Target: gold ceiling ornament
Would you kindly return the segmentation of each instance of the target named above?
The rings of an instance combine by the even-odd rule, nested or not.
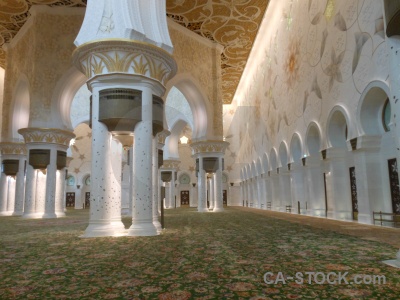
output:
[[[210,40],[221,44],[224,48],[221,57],[222,82],[223,104],[230,104],[232,101],[256,36],[264,14],[269,2],[268,0],[167,0],[167,15],[173,19],[177,23]]]
[[[59,129],[51,128],[24,128],[17,131],[24,137],[26,144],[38,143],[45,144],[56,144],[64,146],[69,147],[70,140],[76,137],[73,132]]]
[[[129,40],[119,39],[105,39],[81,45],[72,54],[74,65],[79,68],[89,79],[99,74],[122,73],[134,74],[149,77],[158,81],[165,86],[168,80],[176,74],[177,70],[176,62],[170,54],[162,49],[151,44]]]
[[[5,1],[0,1],[0,67],[5,68],[6,56],[5,52],[2,47],[4,43],[10,43],[11,41],[28,19],[30,16],[29,10],[32,5],[64,6],[71,7],[82,7],[86,6],[86,0],[9,0]]]
[[[19,143],[7,142],[4,142],[0,143],[0,153],[3,155],[26,155],[27,153],[27,149],[25,143]]]
[[[180,161],[176,160],[163,160],[163,164],[160,169],[177,169],[179,167]]]
[[[197,154],[206,153],[225,153],[225,151],[229,145],[229,143],[224,141],[198,141],[200,142],[195,142],[190,144],[190,145],[192,149],[192,153],[193,155]]]
[[[264,14],[270,0],[166,0],[167,14],[171,19],[201,36],[218,43],[224,47],[221,59],[223,104],[231,103],[246,63]],[[9,0],[0,2],[0,66],[5,68],[5,53],[1,46],[5,43],[9,43],[18,32],[30,16],[29,11],[30,7],[35,4],[54,6],[85,7],[87,0]],[[153,66],[158,77],[163,77],[162,70],[157,66]]]

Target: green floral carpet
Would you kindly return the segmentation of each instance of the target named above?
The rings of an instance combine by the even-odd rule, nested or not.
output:
[[[198,213],[193,209],[166,210],[166,229],[161,236],[131,238],[127,237],[86,239],[79,238],[88,224],[88,211],[69,211],[66,219],[28,220],[16,217],[0,217],[0,299],[227,299],[400,299],[400,270],[384,265],[381,261],[394,258],[398,249],[388,245],[264,216],[239,209],[231,208],[222,213]],[[357,274],[386,276],[386,284],[335,284],[308,282],[307,272],[317,272],[338,274],[348,272],[347,280],[352,281]],[[303,284],[294,282],[297,271],[305,276]],[[265,272],[272,272],[272,276],[267,276],[268,281],[279,281],[275,284],[265,284],[264,277]],[[123,219],[127,228],[130,224],[130,219]]]

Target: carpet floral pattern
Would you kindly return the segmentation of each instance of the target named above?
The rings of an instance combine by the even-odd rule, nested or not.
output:
[[[79,238],[88,223],[88,211],[69,211],[67,218],[46,220],[27,220],[16,217],[0,217],[0,299],[221,299],[398,299],[400,292],[400,270],[384,265],[381,261],[393,258],[398,249],[389,245],[273,218],[233,208],[221,213],[198,213],[193,209],[167,210],[166,215],[166,228],[162,235],[154,237],[130,237],[83,239]],[[352,279],[356,274],[381,275],[386,276],[386,283],[378,285],[317,284],[313,283],[296,284],[294,280],[289,280],[288,276],[295,276],[296,272],[348,273],[348,279]],[[286,284],[265,284],[263,277],[266,272],[281,273],[287,278]],[[127,228],[130,224],[130,219],[123,219]]]

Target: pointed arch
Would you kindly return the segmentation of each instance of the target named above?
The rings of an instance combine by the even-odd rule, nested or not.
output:
[[[318,123],[317,123],[313,121],[308,125],[306,133],[305,150],[305,154],[309,155],[309,156],[317,154],[321,151],[322,147],[322,138],[321,129]]]
[[[264,153],[262,157],[262,161],[263,173],[267,173],[269,170],[270,169],[269,162],[268,154],[266,153]]]
[[[256,165],[257,176],[262,174],[263,172],[261,158],[260,156],[257,160]]]
[[[193,117],[193,135],[192,137],[193,141],[211,139],[213,135],[213,109],[207,97],[204,93],[202,89],[193,76],[189,73],[182,73],[177,75],[168,82],[166,96],[174,85],[183,95],[184,95],[188,102],[192,111]]]
[[[362,93],[357,109],[357,124],[359,127],[360,135],[366,134],[369,135],[379,135],[385,132],[382,115],[383,111],[386,101],[392,104],[388,95],[390,95],[390,90],[387,84],[381,81],[374,81],[369,83]]]
[[[328,117],[326,130],[328,130],[326,134],[328,147],[333,147],[346,148],[346,142],[352,135],[353,129],[350,125],[349,119],[349,115],[345,107],[341,105],[335,105],[332,109]]]
[[[291,162],[299,162],[301,159],[303,155],[303,143],[300,134],[296,132],[296,133],[293,134],[290,145],[290,152]]]
[[[270,154],[270,166],[271,170],[275,171],[278,167],[277,152],[275,148],[272,148]]]
[[[70,117],[71,109],[72,102],[76,93],[87,81],[87,77],[79,71],[75,67],[71,67],[61,78],[58,82],[53,93],[51,110],[52,116],[52,120],[54,120],[58,123],[53,125],[54,128],[63,128],[73,130]]]
[[[289,163],[288,156],[288,149],[287,145],[285,141],[282,141],[279,147],[279,159],[280,167],[284,167],[285,166]]]

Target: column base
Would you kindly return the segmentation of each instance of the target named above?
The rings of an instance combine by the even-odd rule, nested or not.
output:
[[[352,214],[352,212],[346,211],[334,211],[333,214],[334,219],[338,220],[349,221],[353,221]]]
[[[22,216],[23,215],[23,211],[14,211],[12,215],[13,216]]]
[[[56,212],[57,218],[65,217],[67,215],[63,212]]]
[[[398,259],[390,260],[386,260],[382,262],[388,265],[393,267],[398,268],[400,269],[400,249],[397,253],[396,258]]]
[[[216,208],[216,206],[213,210],[213,212],[223,212],[224,210],[224,208]]]
[[[42,214],[40,213],[24,213],[22,216],[22,218],[31,219],[38,219],[42,218]]]
[[[162,228],[161,224],[158,220],[157,218],[157,220],[153,219],[153,225],[154,225],[156,229],[158,234],[160,234],[162,232]]]
[[[307,211],[307,215],[311,216],[322,217],[326,217],[326,210],[324,209],[308,209]]]
[[[57,215],[54,213],[46,213],[42,215],[43,220],[44,219],[49,218],[57,218]]]
[[[200,212],[208,212],[210,211],[206,208],[202,208],[198,207],[197,211]]]
[[[117,221],[112,221],[111,224],[114,227],[115,231],[115,235],[113,236],[126,236],[127,230],[126,230],[124,225],[121,220],[115,220]]]
[[[371,214],[363,214],[359,213],[358,216],[358,221],[359,223],[372,225],[374,224],[373,217]]]
[[[83,235],[79,236],[82,238],[103,237],[113,237],[124,236],[125,232],[121,232],[121,225],[116,222],[114,223],[98,224],[89,224],[89,225],[86,229]],[[122,226],[124,225],[121,222]],[[125,231],[125,227],[124,230]]]
[[[14,213],[10,211],[6,211],[4,212],[0,212],[0,216],[12,216],[13,214]]]
[[[155,236],[159,234],[155,226],[152,221],[151,222],[133,223],[129,229],[128,228],[127,236]]]

